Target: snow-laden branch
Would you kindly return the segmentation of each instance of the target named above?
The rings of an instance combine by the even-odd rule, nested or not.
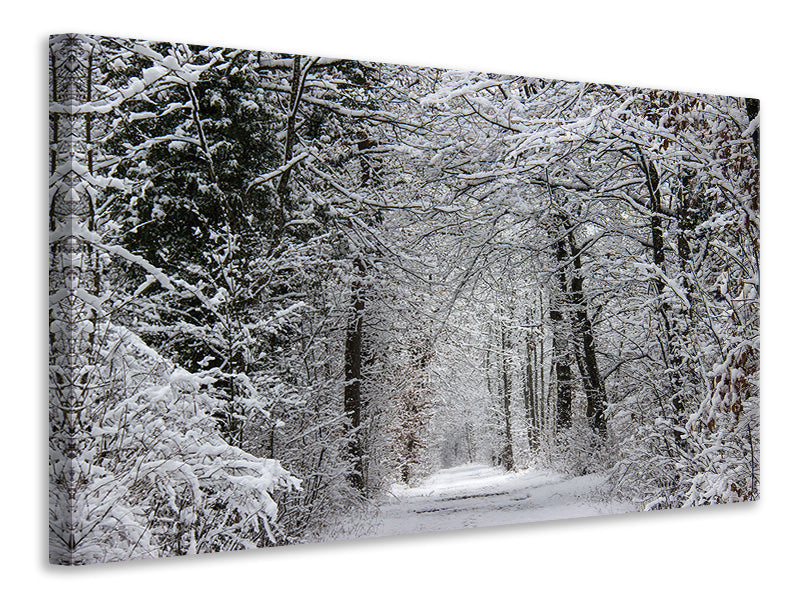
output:
[[[247,197],[253,188],[264,184],[287,171],[297,164],[303,161],[310,156],[310,153],[306,151],[294,157],[290,161],[270,172],[260,175],[251,181],[246,188],[245,193]],[[312,157],[313,160],[316,157]]]

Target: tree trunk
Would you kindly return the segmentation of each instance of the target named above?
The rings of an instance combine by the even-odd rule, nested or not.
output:
[[[545,386],[545,345],[544,334],[539,336],[538,355],[538,359],[539,371],[538,375],[539,389],[539,408],[538,412],[539,416],[538,422],[539,426],[539,438],[543,440],[543,436],[549,435],[549,424],[553,422],[550,416],[550,406],[548,401],[549,395],[549,381],[547,389]],[[539,323],[543,325],[545,317],[543,292],[540,288],[539,295]]]
[[[507,470],[512,470],[514,466],[512,438],[510,406],[511,400],[511,385],[510,360],[507,328],[505,323],[501,322],[500,326],[501,338],[501,358],[502,380],[502,400],[504,423],[504,432],[503,447],[500,459],[503,467]]]
[[[468,463],[472,463],[474,460],[474,456],[472,436],[470,423],[466,421],[465,426],[465,442],[467,455],[467,459]]]
[[[604,438],[607,436],[607,425],[605,414],[608,402],[604,382],[598,365],[595,342],[591,320],[588,315],[588,303],[583,292],[583,280],[581,259],[572,234],[569,221],[565,218],[564,222],[573,262],[573,270],[570,288],[570,301],[572,308],[571,313],[576,340],[577,360],[581,373],[587,401],[586,415],[589,423],[595,433]]]
[[[351,483],[358,491],[364,492],[363,461],[363,453],[360,441],[361,408],[362,344],[363,314],[365,306],[362,284],[362,280],[365,274],[365,268],[361,259],[357,258],[353,261],[357,271],[357,276],[351,284],[351,312],[346,329],[344,358],[345,366],[344,410],[349,420],[350,432],[349,452],[353,465],[353,471],[350,476]]]
[[[296,117],[302,93],[301,80],[301,70],[300,55],[295,55],[293,59],[293,67],[291,89],[284,147],[284,163],[289,163],[293,157],[293,150],[296,134]],[[286,168],[281,175],[276,188],[279,204],[276,210],[276,221],[273,242],[273,246],[277,246],[285,227],[287,211],[291,200],[289,182],[291,174],[291,168]]]
[[[556,378],[556,431],[562,431],[572,426],[572,393],[571,370],[569,360],[569,332],[564,314],[567,290],[567,278],[566,274],[568,254],[566,248],[566,241],[562,236],[556,242],[556,259],[558,266],[557,276],[559,288],[554,295],[555,302],[551,301],[550,314],[553,330],[553,359],[555,364]]]
[[[678,426],[684,419],[685,404],[684,399],[685,389],[671,308],[663,296],[665,288],[664,278],[666,269],[662,222],[662,207],[659,175],[654,163],[647,161],[641,153],[641,167],[646,177],[651,203],[651,233],[653,252],[653,261],[659,273],[654,279],[654,283],[658,305],[657,311],[663,327],[665,342],[662,346],[665,361],[669,374],[670,389],[673,414],[669,416],[673,425],[673,436],[678,447],[686,447]]]
[[[528,308],[527,329],[525,343],[525,368],[523,373],[525,394],[525,405],[528,422],[528,430],[529,446],[532,451],[536,450],[538,446],[536,410],[537,395],[535,378],[534,377],[536,354],[535,344],[532,325],[533,321],[533,315],[531,307]]]

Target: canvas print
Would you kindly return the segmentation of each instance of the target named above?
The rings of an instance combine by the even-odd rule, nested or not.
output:
[[[54,35],[49,43],[50,414],[50,560],[76,565],[747,501],[759,498],[759,102],[754,99],[509,75],[91,35]]]

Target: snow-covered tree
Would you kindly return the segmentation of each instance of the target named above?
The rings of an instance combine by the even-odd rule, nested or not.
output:
[[[336,535],[344,515],[360,514],[395,483],[406,491],[440,468],[481,461],[513,474],[533,466],[575,475],[611,474],[615,493],[651,509],[754,499],[759,496],[759,121],[757,100],[612,86],[94,36],[53,37],[50,50],[51,408],[51,531],[56,562],[91,562],[251,547]]]

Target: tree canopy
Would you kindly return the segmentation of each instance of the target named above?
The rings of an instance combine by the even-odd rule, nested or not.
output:
[[[336,533],[341,515],[362,511],[393,484],[411,485],[439,468],[481,461],[515,471],[539,464],[570,475],[608,474],[611,493],[652,509],[753,500],[759,496],[759,109],[757,100],[657,90],[95,36],[67,35],[50,39],[51,559],[79,563],[235,549],[304,541]]]

